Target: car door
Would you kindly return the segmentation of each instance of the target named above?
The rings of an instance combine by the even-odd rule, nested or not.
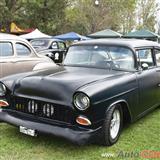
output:
[[[158,76],[157,80],[158,78],[157,87],[157,102],[160,103],[160,48],[155,48],[154,51],[155,58],[157,69],[156,67],[157,78]]]
[[[32,70],[37,63],[41,61],[41,60],[42,59],[37,56],[36,58],[36,54],[35,56],[31,48],[27,45],[21,42],[16,42],[15,44],[15,48],[16,56],[17,56],[14,62],[15,63],[14,66],[15,71],[18,73],[29,71],[33,71]]]
[[[153,56],[153,48],[144,48],[142,49],[137,49],[136,54],[137,52],[137,56],[139,68],[141,68],[137,75],[139,88],[139,110],[138,108],[139,113],[142,113],[157,103],[157,98],[156,94],[157,90],[157,81],[158,83],[157,77],[156,68]]]
[[[0,78],[7,76],[12,74],[13,72],[14,63],[13,62],[15,57],[13,48],[13,44],[11,42],[7,41],[0,41]]]

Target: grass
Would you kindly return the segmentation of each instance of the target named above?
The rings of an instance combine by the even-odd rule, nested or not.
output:
[[[30,137],[19,133],[17,128],[6,124],[0,123],[0,160],[97,160],[116,159],[114,160],[121,159],[131,159],[140,160],[144,158],[136,157],[122,158],[117,158],[117,154],[121,153],[125,154],[126,152],[129,153],[133,152],[135,154],[144,150],[153,150],[160,151],[160,108],[158,108],[151,113],[135,123],[126,127],[123,131],[121,136],[119,140],[114,146],[108,147],[101,146],[94,144],[83,146],[77,146],[63,139],[52,136],[45,135],[41,135],[36,138]],[[113,154],[116,156],[113,158],[108,158],[104,155],[109,153],[109,154]]]

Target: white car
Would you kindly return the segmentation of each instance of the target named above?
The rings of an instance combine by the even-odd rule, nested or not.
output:
[[[0,78],[13,74],[25,72],[35,70],[56,66],[56,64],[49,58],[48,57],[39,55],[35,50],[30,44],[28,41],[17,36],[8,34],[0,33]]]

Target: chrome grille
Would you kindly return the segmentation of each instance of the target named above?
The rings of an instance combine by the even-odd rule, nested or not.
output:
[[[73,117],[73,113],[66,107],[58,105],[60,106],[58,106],[54,104],[41,101],[39,101],[31,99],[16,97],[14,97],[13,104],[13,109],[17,111],[25,113],[36,116],[41,117],[47,118],[60,121],[71,123],[74,121],[72,121]]]
[[[29,113],[33,113],[33,114],[38,112],[38,103],[33,100],[30,100],[27,105],[27,108]]]

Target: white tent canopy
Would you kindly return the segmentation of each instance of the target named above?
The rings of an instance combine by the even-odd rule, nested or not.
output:
[[[37,29],[35,29],[35,30],[27,34],[24,34],[20,36],[21,38],[28,39],[42,38],[50,38],[52,37],[48,35],[41,32]]]

